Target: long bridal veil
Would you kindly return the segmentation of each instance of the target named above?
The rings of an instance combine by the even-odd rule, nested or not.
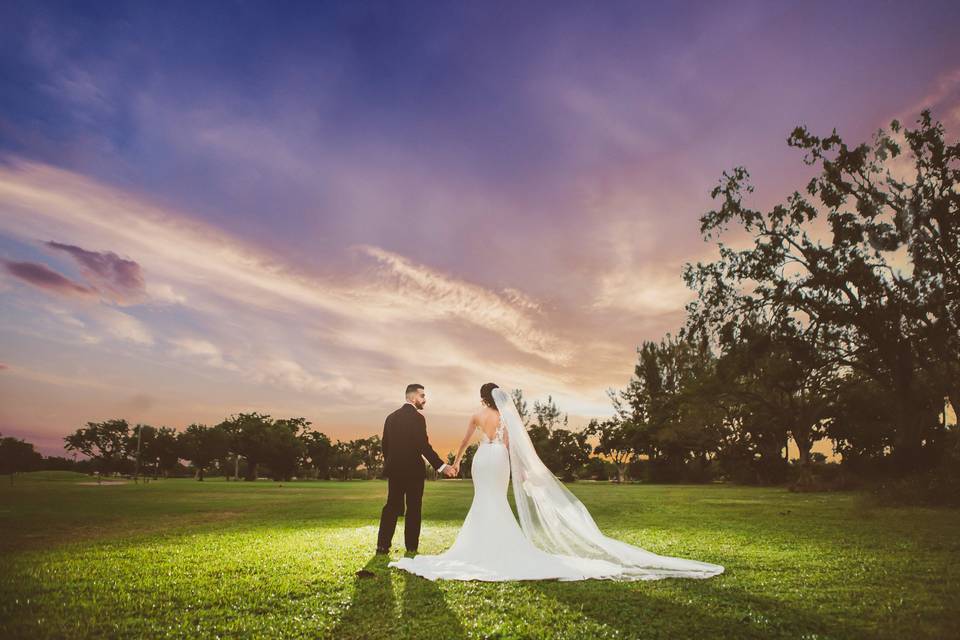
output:
[[[584,505],[565,487],[543,463],[534,448],[511,397],[502,388],[494,388],[492,394],[509,436],[509,453],[514,495],[521,526],[526,536],[539,548],[546,552],[584,558],[600,559],[620,565],[623,570],[622,578],[633,580],[650,580],[669,577],[708,578],[723,573],[723,566],[691,560],[658,555],[640,548],[605,536],[599,529]]]

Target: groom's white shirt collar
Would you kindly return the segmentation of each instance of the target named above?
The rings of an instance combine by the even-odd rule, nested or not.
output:
[[[442,472],[444,468],[448,466],[446,463],[442,463],[441,467],[437,470],[439,472],[437,473]],[[409,404],[419,411],[420,411],[411,401],[407,400],[406,399],[405,404]]]

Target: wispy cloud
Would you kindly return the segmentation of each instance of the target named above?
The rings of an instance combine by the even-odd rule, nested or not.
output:
[[[144,322],[135,317],[109,306],[100,305],[87,310],[91,315],[95,317],[100,327],[106,331],[109,335],[117,339],[141,345],[151,345],[155,343],[153,333]]]
[[[202,339],[183,337],[185,338],[173,338],[169,340],[169,343],[174,346],[173,355],[178,356],[196,357],[209,366],[219,368],[236,371],[238,367],[235,363],[226,361],[220,348],[208,341]]]
[[[535,318],[531,313],[538,306],[525,295],[515,290],[503,296],[477,285],[447,276],[423,265],[418,265],[399,255],[371,246],[359,246],[359,250],[374,258],[386,268],[390,283],[390,289],[382,288],[378,293],[393,304],[399,303],[420,315],[427,314],[439,319],[452,318],[488,329],[500,336],[521,351],[559,363],[566,361],[570,355],[570,346],[536,325]]]
[[[948,125],[955,126],[960,125],[960,67],[956,67],[940,74],[926,93],[919,99],[914,101],[897,116],[902,119],[913,119],[924,109],[931,109],[936,117],[944,120]],[[889,122],[883,122],[884,127]],[[913,125],[912,120],[907,123]]]

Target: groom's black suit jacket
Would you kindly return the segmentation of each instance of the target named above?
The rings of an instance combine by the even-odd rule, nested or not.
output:
[[[405,403],[402,407],[387,416],[385,421],[382,442],[382,448],[384,460],[384,476],[393,479],[425,477],[425,470],[421,457],[423,455],[436,470],[444,464],[440,457],[429,444],[426,429],[426,423],[422,414],[411,404]]]

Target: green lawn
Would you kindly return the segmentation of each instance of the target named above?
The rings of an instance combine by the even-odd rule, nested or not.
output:
[[[377,521],[387,486],[380,481],[282,483],[167,480],[142,485],[88,486],[86,477],[67,473],[38,473],[0,482],[0,638],[86,637],[443,638],[485,637],[668,638],[946,638],[960,635],[960,512],[952,510],[865,507],[856,494],[791,494],[782,489],[727,486],[619,486],[589,483],[571,484],[606,533],[657,552],[723,564],[727,573],[714,579],[619,583],[602,581],[498,583],[431,582],[387,567],[385,559],[373,557]],[[473,494],[468,480],[427,483],[421,552],[437,553],[451,544]],[[366,566],[376,576],[358,579],[354,572]],[[402,522],[394,544],[402,544]]]

